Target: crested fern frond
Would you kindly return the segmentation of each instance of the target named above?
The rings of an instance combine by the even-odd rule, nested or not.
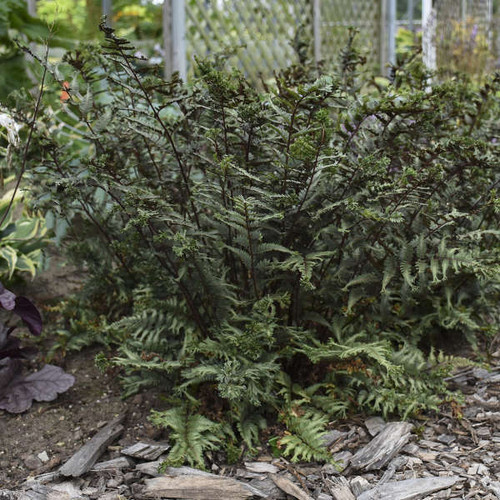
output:
[[[185,463],[204,469],[205,468],[204,455],[206,451],[214,450],[218,448],[222,440],[221,429],[220,425],[199,414],[191,414],[186,407],[175,407],[165,411],[158,411],[152,410],[150,420],[155,426],[170,430],[169,439],[174,443],[169,453],[166,461],[168,465],[181,465]]]
[[[283,455],[290,457],[291,462],[304,461],[323,461],[329,463],[335,463],[331,455],[324,445],[324,437],[326,433],[326,426],[328,419],[323,415],[314,411],[307,411],[299,417],[291,416],[286,416],[285,421],[287,425],[287,430],[283,436],[279,439],[278,443]]]

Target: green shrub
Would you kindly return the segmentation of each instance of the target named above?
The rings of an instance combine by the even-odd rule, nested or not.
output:
[[[293,67],[277,76],[276,84],[260,94],[239,73],[222,70],[222,60],[198,63],[198,79],[190,86],[159,80],[133,57],[133,48],[107,28],[105,49],[99,54],[80,51],[65,57],[75,70],[70,101],[59,110],[47,110],[38,129],[37,146],[44,157],[34,165],[41,204],[71,222],[68,237],[73,256],[85,263],[89,271],[88,295],[97,313],[107,315],[101,333],[118,344],[118,354],[109,361],[122,368],[125,396],[152,385],[183,404],[163,414],[155,413],[152,420],[171,429],[176,442],[169,460],[200,464],[201,448],[222,446],[221,432],[254,450],[263,429],[279,420],[287,430],[276,448],[296,459],[327,458],[319,443],[327,421],[353,409],[406,415],[437,406],[446,392],[442,369],[449,362],[421,350],[434,339],[446,338],[453,343],[466,336],[472,343],[497,325],[499,289],[498,172],[498,76],[477,92],[463,80],[430,86],[428,75],[418,63],[397,72],[391,85],[374,87],[358,70],[359,56],[351,46],[344,51],[339,74],[320,76],[304,67]],[[192,456],[181,441],[186,435],[198,447]],[[75,132],[74,116],[87,126],[85,135]]]

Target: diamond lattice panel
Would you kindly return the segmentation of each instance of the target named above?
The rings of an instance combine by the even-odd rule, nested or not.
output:
[[[235,55],[228,58],[228,65],[235,65],[255,81],[272,76],[275,70],[286,67],[297,61],[297,54],[293,47],[293,42],[298,33],[311,39],[310,4],[308,0],[297,0],[292,2],[284,0],[189,0],[186,3],[187,22],[188,62],[192,62],[194,56],[203,57],[220,51],[227,47],[237,47]]]
[[[345,45],[348,39],[348,29],[351,25],[360,31],[357,40],[358,46],[367,56],[369,64],[375,69],[379,67],[380,63],[381,31],[381,0],[322,0],[321,5],[321,11],[322,21],[321,25],[322,39],[322,55],[326,60],[337,61],[341,50]]]

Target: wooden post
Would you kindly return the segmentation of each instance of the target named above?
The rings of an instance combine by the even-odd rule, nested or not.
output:
[[[321,58],[321,9],[320,0],[312,0],[313,27],[313,39],[314,61],[317,66]]]

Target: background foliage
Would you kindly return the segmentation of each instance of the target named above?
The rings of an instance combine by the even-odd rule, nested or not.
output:
[[[70,255],[88,268],[87,299],[95,314],[91,330],[106,343],[119,346],[115,357],[99,356],[99,365],[120,367],[126,396],[151,385],[170,395],[171,410],[153,414],[152,421],[169,429],[176,444],[170,456],[171,462],[203,463],[203,450],[244,445],[252,451],[266,428],[279,421],[286,431],[277,437],[277,449],[295,459],[330,459],[320,441],[328,421],[356,410],[407,415],[436,406],[447,394],[442,376],[454,361],[428,348],[435,341],[456,343],[465,336],[473,345],[478,338],[494,334],[498,320],[499,278],[498,211],[498,75],[480,89],[461,79],[431,86],[428,73],[415,59],[395,72],[393,82],[374,82],[359,71],[360,56],[351,43],[342,54],[337,74],[318,76],[317,70],[298,65],[280,74],[273,85],[258,93],[237,71],[223,72],[222,61],[198,62],[198,78],[190,87],[157,79],[135,56],[131,45],[106,28],[104,50],[80,48],[64,57],[74,73],[67,103],[47,108],[37,124],[31,169],[35,174],[39,206],[67,221]]]

